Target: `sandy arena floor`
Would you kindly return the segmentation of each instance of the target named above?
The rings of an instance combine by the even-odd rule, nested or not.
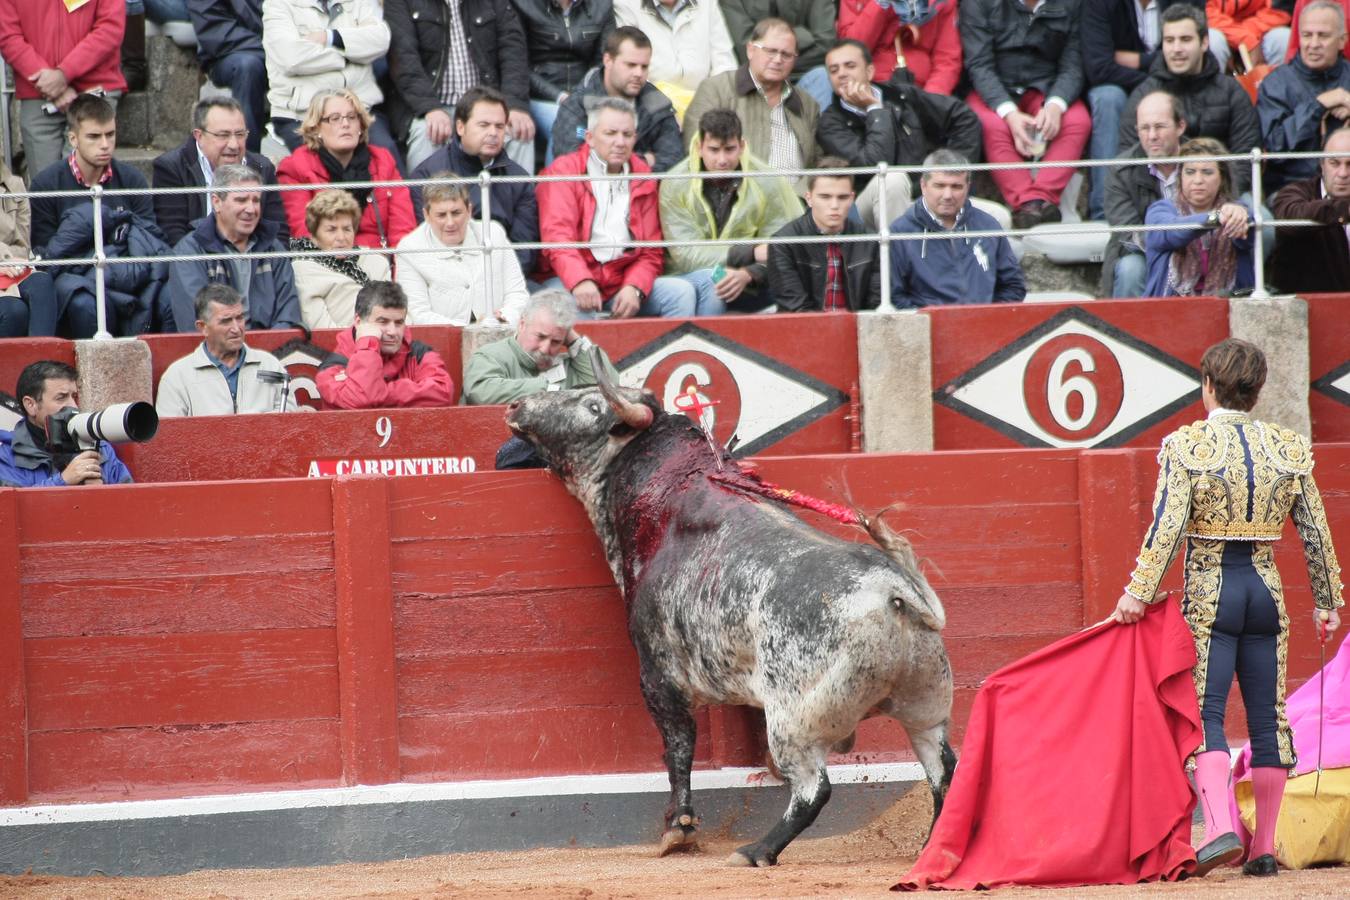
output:
[[[448,855],[385,863],[282,870],[215,870],[162,878],[0,877],[0,898],[284,898],[288,900],[319,898],[503,898],[507,897],[600,898],[881,898],[901,896],[887,891],[917,856],[929,815],[927,792],[913,790],[891,811],[864,829],[840,837],[796,841],[776,868],[764,870],[730,868],[721,864],[736,842],[710,837],[701,852],[656,859],[650,847],[546,850]],[[1121,898],[1148,897],[1169,900],[1252,897],[1269,898],[1350,898],[1350,867],[1281,873],[1277,879],[1255,881],[1232,869],[1212,873],[1206,879],[1175,884],[1065,889],[1048,894],[1042,889],[1003,890],[998,896]]]

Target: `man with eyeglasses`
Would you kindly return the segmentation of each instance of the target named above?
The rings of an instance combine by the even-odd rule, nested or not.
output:
[[[741,120],[748,149],[774,170],[790,170],[813,167],[819,154],[815,136],[820,113],[819,106],[810,95],[792,86],[788,81],[797,55],[796,35],[791,25],[782,19],[767,18],[757,24],[747,45],[748,63],[737,70],[708,78],[700,86],[686,112],[685,121],[698,122],[707,111],[722,108],[734,110]],[[805,191],[805,180],[798,180],[799,193]]]
[[[232,98],[217,97],[199,102],[193,110],[193,130],[190,138],[180,146],[157,157],[153,164],[153,184],[155,188],[200,187],[202,191],[193,193],[154,194],[155,218],[171,246],[192,230],[193,224],[211,212],[207,188],[216,169],[225,165],[244,164],[261,175],[264,184],[277,184],[275,167],[265,156],[245,150],[250,133],[241,104]],[[279,191],[265,191],[262,200],[262,219],[277,225],[279,238],[283,243],[290,237]]]

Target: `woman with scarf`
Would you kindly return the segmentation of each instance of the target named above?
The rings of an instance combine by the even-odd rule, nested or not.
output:
[[[1186,229],[1147,232],[1145,239],[1147,282],[1145,296],[1156,297],[1208,295],[1225,295],[1254,286],[1253,242],[1249,232],[1250,209],[1234,200],[1233,182],[1227,163],[1203,158],[1227,154],[1224,144],[1210,138],[1195,138],[1181,146],[1178,156],[1193,158],[1181,163],[1175,199],[1164,198],[1153,203],[1145,214],[1146,225],[1193,225]]]
[[[310,236],[291,238],[290,249],[294,251],[322,252],[327,255],[294,258],[292,262],[305,326],[311,330],[348,327],[354,319],[356,295],[368,281],[390,280],[390,263],[384,255],[372,253],[352,254],[361,210],[350,194],[342,190],[330,189],[319,192],[306,208],[306,226]]]
[[[311,236],[306,221],[306,208],[317,192],[324,186],[375,181],[392,181],[401,179],[393,156],[383,148],[369,142],[372,117],[355,93],[346,88],[320,91],[314,98],[300,127],[303,143],[277,166],[278,183],[295,185],[312,184],[318,186],[314,191],[284,191],[282,196],[292,237]],[[362,247],[384,248],[395,246],[416,224],[408,187],[398,186],[377,188],[361,187],[344,188],[363,210],[357,226],[355,244]]]

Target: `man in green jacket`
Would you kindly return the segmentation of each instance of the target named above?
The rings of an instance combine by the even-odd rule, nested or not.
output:
[[[524,310],[515,335],[478,348],[471,358],[465,374],[465,399],[469,405],[504,404],[541,391],[579,388],[596,385],[589,353],[592,342],[571,328],[576,318],[576,304],[566,291],[550,290],[534,294]],[[599,350],[612,380],[617,384],[618,376],[604,351]]]
[[[796,35],[791,25],[781,19],[769,18],[758,22],[746,46],[748,63],[734,72],[725,72],[706,78],[700,85],[686,112],[684,121],[697,124],[705,112],[719,108],[731,109],[739,116],[748,143],[772,170],[791,170],[814,167],[819,154],[815,136],[820,113],[819,104],[807,93],[791,86],[789,77],[798,54]],[[796,186],[800,194],[805,192],[805,183],[802,179]]]
[[[786,177],[741,177],[740,173],[766,171],[767,166],[748,152],[739,117],[731,109],[713,109],[700,116],[688,157],[671,169],[671,173],[725,172],[724,179],[667,179],[660,186],[660,207],[662,231],[667,240],[678,242],[667,249],[666,273],[694,282],[700,298],[715,297],[716,309],[700,301],[698,315],[722,314],[730,303],[734,312],[759,310],[772,303],[767,290],[768,245],[690,245],[691,241],[725,239],[751,239],[769,237],[802,214],[802,206]],[[705,282],[712,282],[712,292],[704,289]]]

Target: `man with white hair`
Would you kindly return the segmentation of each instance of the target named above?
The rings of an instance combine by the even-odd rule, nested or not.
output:
[[[577,316],[576,302],[566,291],[544,290],[532,296],[523,313],[514,335],[480,347],[471,358],[465,374],[465,400],[469,405],[507,403],[538,392],[594,386],[596,382],[589,351],[595,345],[572,328]],[[598,351],[612,382],[618,383],[618,375],[602,349]]]
[[[537,189],[541,240],[547,245],[542,251],[541,273],[546,287],[567,289],[576,299],[581,318],[636,316],[688,317],[696,314],[697,289],[685,279],[661,276],[664,254],[658,246],[631,247],[632,242],[662,240],[657,182],[651,179],[615,179],[608,176],[650,173],[649,164],[635,152],[637,112],[629,100],[605,96],[590,107],[585,145],[559,158],[541,174],[549,176],[588,175],[590,180],[542,182]]]
[[[1347,37],[1344,11],[1340,3],[1333,0],[1315,0],[1303,9],[1298,22],[1300,42],[1298,55],[1290,62],[1272,71],[1260,84],[1257,103],[1264,148],[1269,152],[1310,151],[1319,148],[1322,133],[1342,126],[1350,117],[1350,64],[1341,56]],[[1272,193],[1287,184],[1316,176],[1319,162],[1314,159],[1272,159],[1267,164],[1263,184]]]

